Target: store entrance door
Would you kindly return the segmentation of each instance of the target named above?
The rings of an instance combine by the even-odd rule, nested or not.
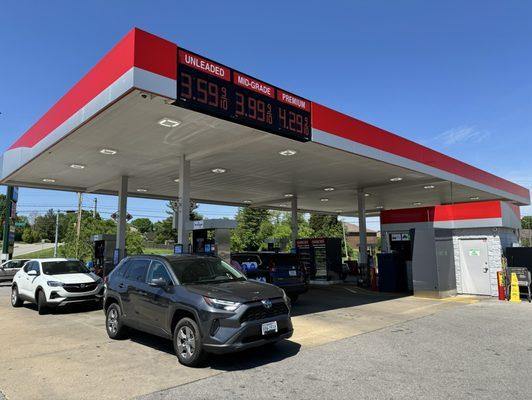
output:
[[[487,239],[476,238],[474,239],[459,239],[461,273],[462,293],[468,294],[489,295],[491,294],[490,288],[489,271],[487,253]]]

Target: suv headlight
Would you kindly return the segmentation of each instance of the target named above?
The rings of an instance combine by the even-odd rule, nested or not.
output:
[[[53,287],[60,287],[64,286],[64,283],[63,282],[55,281],[47,281],[48,286]]]
[[[228,311],[235,311],[241,304],[241,303],[224,300],[217,299],[204,296],[203,297],[206,303],[210,306],[214,308],[220,309]]]

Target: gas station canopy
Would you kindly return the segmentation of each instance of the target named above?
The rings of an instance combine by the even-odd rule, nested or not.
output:
[[[349,215],[356,213],[356,192],[363,189],[366,194],[366,213],[377,214],[382,209],[397,209],[482,200],[506,200],[518,205],[530,205],[530,196],[527,189],[406,139],[285,91],[181,48],[171,42],[134,28],[91,70],[36,123],[3,154],[1,161],[1,183],[8,185],[117,195],[122,176],[129,176],[128,195],[148,198],[175,199],[178,195],[180,154],[190,160],[190,197],[199,202],[241,206],[246,205],[276,209],[290,209],[290,197],[297,197],[298,209]]]

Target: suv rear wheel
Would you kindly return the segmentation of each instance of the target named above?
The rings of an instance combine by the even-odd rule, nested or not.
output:
[[[23,301],[20,297],[17,286],[15,284],[12,288],[11,299],[11,303],[13,307],[18,307],[22,306],[23,302]]]
[[[108,335],[111,339],[121,339],[127,336],[127,327],[124,326],[121,319],[122,315],[120,307],[117,303],[113,303],[107,308],[106,315],[106,328]]]
[[[192,367],[200,365],[205,356],[205,352],[204,352],[199,328],[195,321],[189,318],[182,318],[177,324],[174,330],[174,336],[173,340],[174,344],[174,348],[178,359],[181,364]]]

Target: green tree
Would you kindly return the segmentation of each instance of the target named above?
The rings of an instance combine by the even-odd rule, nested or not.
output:
[[[33,225],[33,229],[37,232],[42,239],[46,239],[50,241],[54,241],[55,237],[56,213],[53,209],[49,209],[44,215],[36,217]]]
[[[176,240],[175,232],[172,228],[172,223],[173,217],[167,217],[165,220],[157,221],[154,225],[155,238],[155,242],[161,244],[168,240]]]
[[[521,228],[524,229],[532,229],[532,216],[523,216],[521,220]]]
[[[126,238],[126,251],[127,255],[134,255],[143,254],[143,247],[144,239],[142,235],[138,232],[134,231],[128,227]]]
[[[338,220],[336,216],[313,213],[311,213],[309,220],[309,226],[311,230],[314,237],[331,237],[342,238],[343,236],[342,224]]]
[[[35,243],[41,240],[39,233],[35,231],[35,230],[28,226],[28,227],[24,228],[24,229],[21,236],[22,241],[26,243]]]
[[[131,225],[137,229],[141,234],[146,234],[144,233],[152,232],[154,227],[152,221],[148,218],[137,218],[131,222]]]
[[[263,246],[265,239],[273,234],[273,227],[270,218],[270,212],[267,210],[246,207],[244,208],[240,208],[236,215],[237,227],[232,233],[231,240],[231,251],[258,250]]]
[[[87,211],[82,211],[80,234],[78,241],[77,234],[77,213],[73,213],[67,214],[68,220],[66,224],[66,231],[63,239],[64,245],[60,247],[60,255],[64,257],[80,258],[82,260],[87,260],[92,259],[94,250],[93,243],[91,239],[92,235],[101,234],[116,234],[116,223],[112,220],[102,220],[98,215],[95,219],[92,213]]]

